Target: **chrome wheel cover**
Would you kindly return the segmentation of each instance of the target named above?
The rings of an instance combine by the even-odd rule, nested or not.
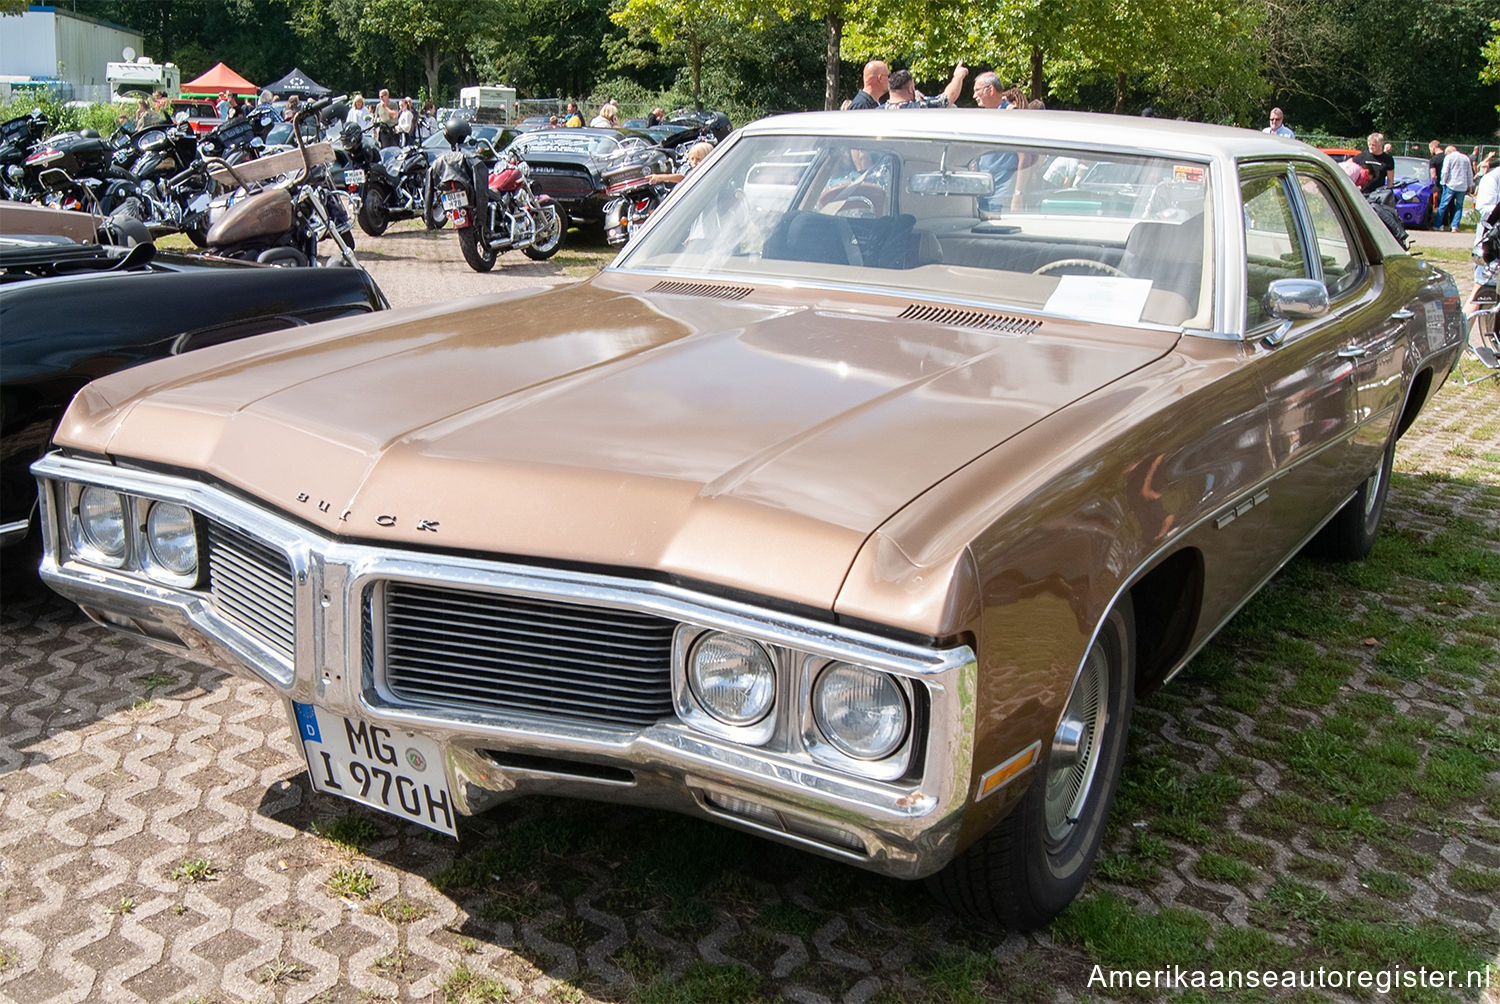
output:
[[[1060,843],[1071,834],[1092,789],[1101,756],[1101,745],[1107,721],[1109,677],[1108,660],[1103,644],[1096,639],[1074,683],[1073,689],[1054,736],[1048,760],[1044,814],[1048,839]]]

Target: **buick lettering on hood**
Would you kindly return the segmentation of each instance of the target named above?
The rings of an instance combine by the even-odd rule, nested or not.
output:
[[[1043,925],[1077,894],[1094,859],[1118,781],[1134,700],[1170,679],[1267,579],[1305,546],[1349,560],[1368,552],[1380,525],[1396,442],[1447,377],[1462,348],[1461,310],[1452,278],[1403,252],[1328,158],[1308,146],[1258,132],[1124,117],[953,110],[875,115],[820,113],[769,118],[731,135],[598,276],[567,287],[312,325],[175,357],[103,378],[79,392],[36,473],[46,525],[42,576],[101,623],[264,682],[282,696],[317,790],[454,835],[472,813],[533,792],[632,803],[692,814],[892,876],[924,880],[958,911],[992,924]]]

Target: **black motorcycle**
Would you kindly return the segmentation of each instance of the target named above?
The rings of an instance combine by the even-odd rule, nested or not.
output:
[[[50,129],[50,121],[39,108],[25,115],[10,119],[0,125],[0,196],[15,201],[29,201],[36,196],[35,177],[28,179],[25,165],[26,159]]]
[[[426,197],[428,164],[421,147],[416,145],[379,147],[373,134],[378,127],[372,126],[363,129],[356,123],[347,123],[340,132],[340,140],[347,159],[343,169],[343,180],[345,189],[357,197],[359,208],[357,217],[360,228],[373,238],[382,235],[392,222],[421,217],[428,229],[438,229],[444,225],[446,218],[439,207],[432,207]]]

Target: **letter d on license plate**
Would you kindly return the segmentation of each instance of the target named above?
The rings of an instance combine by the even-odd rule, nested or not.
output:
[[[314,790],[338,795],[456,837],[456,811],[447,786],[444,766],[438,743],[426,737],[411,735],[335,714],[313,705],[292,702],[294,723],[302,742]]]

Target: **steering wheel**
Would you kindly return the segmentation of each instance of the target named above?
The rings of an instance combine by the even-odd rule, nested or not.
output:
[[[851,200],[860,199],[869,207],[868,215],[876,215],[883,209],[886,199],[886,191],[879,185],[868,182],[856,182],[825,191],[818,197],[817,206],[821,208],[835,202],[842,201],[847,205]],[[841,211],[835,215],[844,215]]]
[[[876,216],[873,202],[867,197],[860,195],[856,195],[844,199],[835,212],[835,216],[867,218]]]
[[[1054,274],[1077,275],[1098,274],[1108,276],[1126,278],[1126,274],[1113,265],[1098,260],[1083,258],[1066,258],[1046,263],[1033,271],[1033,275],[1050,275]]]

